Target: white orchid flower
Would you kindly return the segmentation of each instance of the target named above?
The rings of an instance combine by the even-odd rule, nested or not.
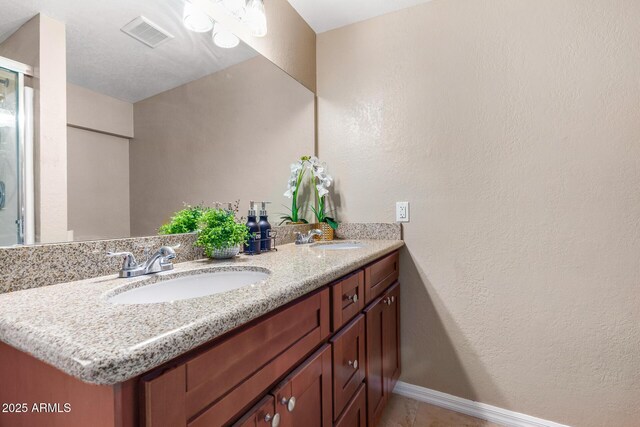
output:
[[[301,161],[297,161],[299,162],[293,163],[290,166],[290,168],[292,175],[297,174],[303,167],[303,162]]]
[[[322,197],[330,192],[321,184],[315,185],[318,192],[318,197]]]
[[[292,198],[293,196],[293,189],[289,188],[284,194],[284,196],[288,198]]]

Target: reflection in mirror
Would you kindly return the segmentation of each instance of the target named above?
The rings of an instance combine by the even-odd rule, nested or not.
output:
[[[241,200],[240,213],[244,214],[250,199],[274,201],[273,221],[288,201],[283,197],[291,161],[314,150],[314,94],[241,41],[233,48],[221,48],[214,43],[211,31],[198,33],[187,29],[183,23],[184,0],[101,1],[27,0],[19,2],[0,0],[0,110],[0,245],[117,238],[157,234],[158,228],[183,206]],[[34,129],[31,139],[26,125],[20,128],[17,108],[31,86],[34,90],[34,100],[31,119]],[[124,32],[130,27],[136,36],[142,27],[157,37],[146,44]],[[19,67],[19,63],[34,68],[33,79]],[[29,155],[29,142],[34,146],[35,155]],[[32,169],[24,168],[33,159]],[[20,88],[19,77],[27,89]]]

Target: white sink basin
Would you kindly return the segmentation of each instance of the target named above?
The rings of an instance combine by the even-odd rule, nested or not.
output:
[[[329,243],[317,243],[312,245],[312,248],[316,249],[329,250],[347,250],[364,248],[365,244],[358,242],[333,242]]]
[[[147,304],[169,302],[197,298],[233,290],[254,284],[264,280],[268,277],[269,273],[263,271],[243,270],[241,271],[220,271],[197,274],[170,279],[131,289],[108,297],[108,301],[115,304]]]

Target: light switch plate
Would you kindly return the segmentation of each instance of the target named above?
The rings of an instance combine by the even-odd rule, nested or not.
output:
[[[396,222],[409,222],[409,202],[396,202]]]

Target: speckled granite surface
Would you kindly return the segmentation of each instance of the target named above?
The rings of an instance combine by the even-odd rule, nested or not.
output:
[[[232,329],[279,307],[350,272],[402,246],[401,240],[360,240],[365,244],[365,248],[343,251],[333,251],[291,244],[280,246],[278,251],[252,257],[243,255],[229,261],[194,261],[177,264],[172,272],[132,279],[117,279],[116,275],[7,293],[0,295],[0,340],[28,353],[86,382],[101,384],[113,384],[135,377]],[[147,305],[115,305],[107,301],[107,297],[123,287],[138,286],[188,272],[199,273],[208,272],[219,267],[232,268],[262,268],[272,272],[268,279],[255,285],[215,295],[189,300]]]
[[[402,237],[402,233],[401,224],[397,223],[342,223],[335,232],[335,237],[338,239],[371,239],[394,240],[400,240]]]
[[[0,248],[0,293],[32,288],[108,275],[118,271],[122,262],[120,258],[106,258],[106,251],[131,251],[139,261],[143,260],[145,248],[152,251],[163,245],[174,246],[179,244],[177,262],[193,261],[203,257],[202,251],[194,246],[195,234],[182,234],[184,235],[156,236],[107,240],[64,243]],[[304,232],[311,228],[310,225],[272,227],[276,232],[276,245],[289,243],[295,241],[295,232],[300,231]]]

